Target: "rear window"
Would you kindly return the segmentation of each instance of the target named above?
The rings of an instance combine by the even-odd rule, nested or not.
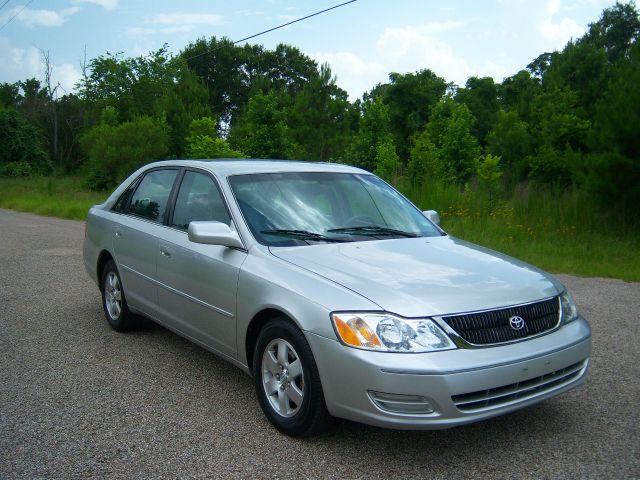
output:
[[[125,213],[137,216],[157,222],[162,224],[169,198],[178,170],[173,169],[171,170],[155,170],[148,173],[141,180],[131,198],[126,209]]]

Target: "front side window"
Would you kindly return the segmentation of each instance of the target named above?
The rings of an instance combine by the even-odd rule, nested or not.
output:
[[[172,222],[172,226],[186,231],[191,221],[217,221],[230,225],[230,218],[219,190],[214,180],[207,175],[191,171],[187,171],[182,180],[175,205]]]
[[[283,173],[238,175],[230,177],[230,183],[243,214],[255,238],[265,245],[279,246],[302,245],[319,242],[359,241],[394,238],[428,236],[438,236],[442,233],[412,204],[394,189],[373,175],[323,172],[287,172]]]
[[[126,210],[126,213],[137,216],[157,222],[162,224],[172,187],[179,170],[172,169],[170,170],[154,170],[148,173],[144,176],[133,194]]]

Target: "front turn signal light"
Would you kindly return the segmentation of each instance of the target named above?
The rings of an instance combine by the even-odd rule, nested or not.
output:
[[[333,318],[336,329],[341,339],[345,344],[360,348],[369,348],[374,349],[382,347],[380,340],[375,333],[361,318],[353,316],[346,316],[346,319],[335,314]]]

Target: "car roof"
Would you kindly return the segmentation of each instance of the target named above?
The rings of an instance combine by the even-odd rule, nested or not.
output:
[[[190,166],[202,168],[209,170],[221,176],[228,176],[240,174],[263,173],[294,172],[324,172],[347,173],[370,173],[355,167],[336,163],[303,161],[285,160],[255,159],[205,159],[203,160],[174,160],[155,162],[147,166],[149,167],[166,166]]]

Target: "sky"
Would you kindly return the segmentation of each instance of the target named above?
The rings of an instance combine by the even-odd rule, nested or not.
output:
[[[463,86],[469,76],[491,76],[498,82],[522,69],[541,53],[560,49],[572,38],[581,37],[589,23],[598,19],[603,9],[615,4],[609,0],[358,0],[342,7],[250,40],[271,49],[280,43],[291,44],[319,62],[328,62],[339,86],[346,90],[353,101],[379,83],[387,82],[390,72],[407,73],[427,68],[449,81]],[[346,0],[238,0],[234,1],[196,0],[167,1],[103,0],[0,0],[0,82],[13,82],[33,77],[43,79],[44,69],[41,52],[49,52],[53,81],[60,83],[63,92],[72,92],[81,72],[82,63],[103,54],[121,52],[126,56],[144,55],[167,44],[171,52],[176,53],[198,38],[227,37],[235,41],[275,26],[341,3]]]

